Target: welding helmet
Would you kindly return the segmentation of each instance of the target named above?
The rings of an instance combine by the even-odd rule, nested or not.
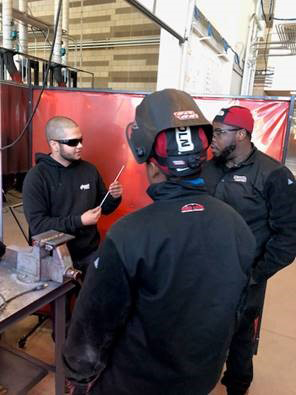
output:
[[[164,90],[155,92],[145,97],[141,103],[137,106],[136,111],[135,121],[128,125],[126,130],[127,140],[135,158],[138,163],[143,163],[151,160],[161,168],[165,174],[173,176],[187,176],[192,175],[197,172],[201,164],[206,158],[206,151],[212,139],[212,126],[202,113],[191,96],[183,91],[172,89],[166,89]]]

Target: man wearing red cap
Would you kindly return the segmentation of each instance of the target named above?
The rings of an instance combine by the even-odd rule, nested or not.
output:
[[[109,231],[99,259],[89,269],[73,315],[64,354],[66,376],[76,385],[74,394],[83,393],[90,387],[89,393],[104,395],[206,395],[212,390],[219,379],[240,309],[243,292],[248,283],[255,244],[254,237],[242,218],[230,207],[217,199],[209,196],[200,177],[201,166],[205,159],[212,128],[190,96],[184,92],[170,89],[147,95],[136,110],[136,120],[127,127],[127,136],[130,147],[138,163],[146,163],[148,178],[151,184],[147,192],[154,202],[150,205],[121,219]]]
[[[246,393],[253,379],[254,326],[255,320],[260,314],[262,310],[267,279],[294,261],[296,253],[296,185],[294,177],[288,168],[267,155],[259,151],[251,142],[254,120],[249,109],[238,106],[228,108],[222,109],[213,121],[213,136],[211,147],[214,157],[204,167],[203,175],[210,193],[235,208],[242,216],[250,227],[256,239],[256,257],[254,262],[245,311],[238,330],[233,337],[222,382],[226,386],[229,395],[242,395]]]

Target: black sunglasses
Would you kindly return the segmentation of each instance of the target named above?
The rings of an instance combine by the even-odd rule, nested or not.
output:
[[[57,140],[53,140],[61,144],[67,145],[71,147],[75,147],[78,146],[79,143],[82,143],[83,139],[81,136],[81,138],[67,139]]]

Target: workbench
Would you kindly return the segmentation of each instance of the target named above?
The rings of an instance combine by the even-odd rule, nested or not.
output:
[[[50,371],[55,372],[55,395],[64,395],[64,385],[65,381],[61,353],[65,338],[65,300],[66,294],[76,286],[71,280],[66,280],[64,283],[48,282],[48,287],[41,290],[28,293],[9,302],[3,311],[0,311],[0,333],[6,330],[11,326],[20,320],[37,311],[43,306],[51,302],[54,302],[55,320],[55,366],[50,365],[25,353],[15,349],[8,349],[0,346],[0,383],[9,390],[9,395],[24,395]],[[27,290],[35,286],[37,284],[25,284],[18,280],[16,272],[4,264],[0,260],[0,291],[7,299],[14,295]]]

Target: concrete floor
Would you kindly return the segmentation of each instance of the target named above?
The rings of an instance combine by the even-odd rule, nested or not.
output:
[[[269,280],[263,317],[258,355],[254,357],[255,375],[253,383],[248,395],[296,395],[296,286],[296,266],[294,263]],[[51,338],[50,322],[46,322],[30,339],[25,351],[50,363],[54,362],[54,344]],[[4,240],[6,244],[26,245],[25,239],[17,228],[14,220],[6,207],[4,207]],[[30,316],[4,333],[0,342],[15,346],[18,338],[32,326],[37,318]],[[54,395],[54,377],[51,373],[45,378],[27,394],[31,395]],[[226,395],[224,387],[219,383],[210,395]],[[22,209],[18,208],[16,212],[22,224],[27,227],[22,213]],[[20,197],[11,197],[13,203]]]

